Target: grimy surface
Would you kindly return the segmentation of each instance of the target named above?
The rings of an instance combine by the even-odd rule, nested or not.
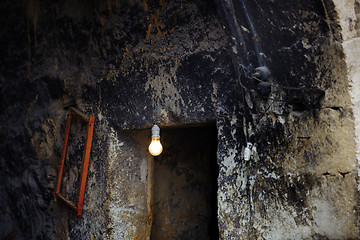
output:
[[[107,1],[83,0],[49,1],[37,0],[7,0],[0,3],[0,182],[0,239],[150,239],[152,218],[151,193],[152,160],[146,149],[150,139],[150,129],[155,122],[162,128],[204,125],[215,122],[217,130],[217,161],[219,172],[217,180],[217,211],[219,239],[359,239],[359,197],[354,118],[354,103],[349,91],[350,79],[356,72],[347,61],[359,59],[352,52],[359,29],[359,0],[347,0],[345,4],[329,0],[245,0],[187,1],[111,0]],[[74,104],[86,114],[95,116],[95,126],[82,217],[78,216],[54,196],[66,118],[65,106]],[[83,135],[80,126],[74,126],[62,192],[70,198],[76,195],[82,149]],[[271,70],[269,79],[252,78],[260,62]],[[249,162],[243,160],[243,151],[248,141],[256,148]]]

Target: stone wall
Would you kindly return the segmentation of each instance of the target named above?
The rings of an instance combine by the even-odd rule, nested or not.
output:
[[[217,123],[218,201],[218,223],[220,239],[355,239],[359,237],[359,169],[358,117],[359,100],[357,96],[358,73],[359,1],[346,2],[325,0],[286,1],[228,1],[95,1],[75,0],[50,2],[32,0],[25,3],[21,1],[6,1],[0,4],[2,28],[1,37],[0,162],[1,166],[0,185],[0,236],[6,239],[149,239],[151,232],[153,159],[146,150],[152,124],[157,123],[162,129]],[[96,118],[83,213],[80,217],[56,198],[54,192],[65,127],[66,111],[63,106],[76,103],[77,108]],[[81,126],[76,125],[71,131],[74,143],[70,147],[63,192],[71,198],[76,195],[82,142]],[[255,73],[259,64],[267,66],[271,73],[269,78],[259,78]],[[248,141],[254,145],[250,161],[245,161],[242,155]]]

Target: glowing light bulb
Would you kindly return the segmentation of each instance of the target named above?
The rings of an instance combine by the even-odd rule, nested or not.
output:
[[[162,144],[161,146],[160,138],[156,137],[152,137],[152,140],[149,146],[149,151],[153,156],[157,156],[161,154],[163,149]]]
[[[157,156],[161,154],[163,149],[163,148],[160,141],[160,128],[155,124],[152,128],[152,140],[149,146],[149,151],[153,156]]]

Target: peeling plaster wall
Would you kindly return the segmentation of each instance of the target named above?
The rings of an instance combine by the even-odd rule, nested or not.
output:
[[[149,136],[148,132],[141,132],[137,134],[132,134],[114,133],[110,135],[109,142],[109,155],[108,182],[107,191],[109,195],[108,201],[109,203],[108,221],[107,226],[109,239],[129,239],[133,238],[140,239],[146,239],[146,233],[148,213],[147,198],[146,190],[147,184],[147,156],[147,145]]]
[[[151,217],[150,184],[152,160],[146,149],[150,135],[150,128],[155,121],[162,127],[203,124],[209,121],[216,122],[218,133],[217,163],[219,167],[218,188],[218,219],[220,239],[359,239],[359,135],[358,63],[359,1],[306,0],[302,1],[244,1],[257,36],[252,36],[239,1],[97,1],[71,0],[61,2],[29,1],[25,4],[20,1],[5,1],[0,4],[0,19],[5,29],[1,32],[0,65],[1,100],[0,148],[0,193],[0,237],[17,239],[147,239],[150,235]],[[95,117],[95,129],[85,196],[83,216],[79,217],[55,198],[54,191],[64,132],[66,112],[62,106],[75,100],[78,108]],[[260,92],[258,80],[251,77],[257,62],[253,46],[254,38],[258,42],[263,63],[272,71],[269,79],[271,90],[268,95]],[[67,167],[73,173],[66,182],[69,196],[74,196],[77,168],[76,164]],[[247,141],[252,142],[256,148],[249,162],[243,160],[243,153]],[[79,146],[75,145],[68,152],[80,156]],[[81,136],[75,133],[75,138],[81,142]],[[234,35],[235,26],[240,31]]]
[[[344,51],[346,61],[347,65],[347,75],[349,83],[350,92],[352,104],[352,110],[354,115],[355,131],[355,139],[357,147],[356,151],[358,163],[358,175],[360,175],[360,169],[359,171],[360,161],[360,142],[359,144],[360,129],[359,125],[360,113],[359,109],[360,105],[360,99],[358,91],[360,87],[360,70],[359,52],[360,46],[360,1],[346,1],[345,3],[338,1],[334,1],[339,17],[339,23],[342,29],[341,33],[342,33],[343,40],[342,44]],[[360,191],[360,186],[358,188]]]

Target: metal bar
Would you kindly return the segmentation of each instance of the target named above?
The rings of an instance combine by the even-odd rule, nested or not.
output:
[[[83,204],[87,177],[89,161],[91,149],[92,140],[93,134],[94,122],[94,118],[92,115],[89,119],[87,130],[87,134],[86,138],[85,147],[83,155],[82,165],[81,172],[80,177],[81,175],[78,194],[77,207],[77,214],[79,217],[82,213]]]
[[[77,215],[80,216],[82,213],[84,196],[85,192],[86,181],[88,170],[91,148],[93,132],[94,124],[94,117],[92,116],[88,117],[83,113],[76,109],[72,107],[70,107],[68,112],[68,116],[66,125],[65,134],[60,164],[56,190],[56,195],[59,199],[63,201],[72,208],[77,211]],[[80,176],[80,183],[78,192],[77,201],[76,205],[69,200],[63,197],[60,193],[63,171],[67,148],[70,131],[72,116],[73,113],[79,115],[87,124],[87,131],[86,135],[85,146],[83,154],[81,171]]]
[[[65,133],[63,145],[61,158],[60,165],[57,182],[56,193],[59,193],[60,191],[62,178],[63,170],[66,154],[67,147],[68,143],[68,139],[70,131],[72,116],[71,110],[69,110],[67,120]]]
[[[70,201],[64,197],[59,193],[56,193],[56,196],[66,203],[66,204],[75,210],[77,210],[77,207]]]
[[[89,122],[89,120],[90,120],[88,116],[87,116],[83,113],[77,109],[73,107],[70,107],[70,111],[71,110],[82,118],[85,122]]]

